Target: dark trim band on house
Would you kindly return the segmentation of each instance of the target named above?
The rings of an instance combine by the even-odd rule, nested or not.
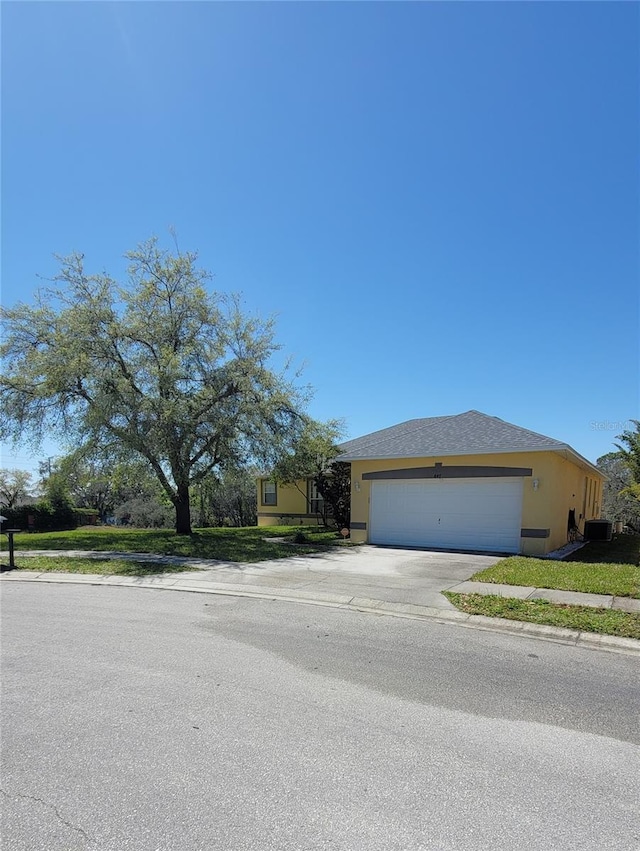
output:
[[[366,530],[367,528],[367,522],[354,521],[350,523],[350,529],[353,530]]]
[[[472,465],[466,466],[445,466],[441,463],[437,463],[432,467],[419,467],[371,472],[362,474],[362,480],[418,479],[431,479],[482,478],[519,477],[532,477],[532,468],[485,466]]]
[[[257,517],[272,517],[294,519],[317,519],[321,516],[316,513],[304,513],[282,512],[275,511],[273,512],[258,512]]]
[[[521,537],[526,538],[542,538],[542,539],[550,537],[550,529],[536,528],[521,528]]]

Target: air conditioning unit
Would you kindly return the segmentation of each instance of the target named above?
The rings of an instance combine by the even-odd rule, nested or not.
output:
[[[585,540],[592,541],[612,541],[612,522],[605,520],[590,520],[585,522],[584,535]]]

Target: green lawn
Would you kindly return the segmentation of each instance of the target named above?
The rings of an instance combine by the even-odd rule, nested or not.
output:
[[[277,527],[257,527],[198,529],[190,536],[178,536],[171,530],[164,529],[152,530],[131,529],[119,527],[84,527],[72,531],[41,533],[24,533],[15,535],[15,550],[92,550],[116,552],[134,552],[164,555],[173,555],[238,562],[254,562],[322,551],[334,545],[343,545],[341,538],[334,533],[315,527],[305,527],[303,531],[308,541],[304,544],[292,544],[293,538],[298,529],[290,526]],[[6,553],[6,538],[2,535],[2,548]],[[274,540],[285,536],[289,542]]]
[[[470,580],[491,583],[526,586],[640,598],[640,536],[619,535],[611,542],[591,542],[564,561],[557,561],[518,556],[503,559],[494,566],[478,572]],[[544,600],[523,600],[494,595],[444,593],[458,609],[468,613],[562,627],[617,636],[640,639],[640,615],[614,610],[552,603]]]
[[[474,581],[527,586],[640,598],[640,536],[620,535],[611,542],[591,542],[572,555],[572,560],[556,561],[519,556],[503,559],[494,566],[478,572],[470,578]]]
[[[22,570],[45,572],[58,572],[88,574],[133,576],[145,576],[163,573],[176,573],[195,569],[191,567],[179,565],[170,565],[154,562],[140,562],[117,559],[104,559],[39,556],[32,557],[18,556],[16,560],[17,569]]]
[[[635,639],[640,639],[640,615],[626,613],[618,610],[602,609],[580,606],[554,604],[544,600],[522,600],[491,595],[469,594],[458,594],[445,591],[445,596],[459,609],[469,614],[509,619]]]

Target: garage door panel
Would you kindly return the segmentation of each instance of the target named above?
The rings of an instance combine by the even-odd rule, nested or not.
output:
[[[415,480],[372,481],[370,511],[370,539],[372,543],[464,549],[495,550],[514,552],[519,551],[522,501],[522,478],[503,478],[499,479]]]

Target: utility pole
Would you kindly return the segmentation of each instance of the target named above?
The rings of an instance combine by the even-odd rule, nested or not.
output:
[[[51,463],[54,457],[49,457],[43,461],[39,462],[39,473],[40,477],[44,478],[46,474],[49,478],[51,475]]]

